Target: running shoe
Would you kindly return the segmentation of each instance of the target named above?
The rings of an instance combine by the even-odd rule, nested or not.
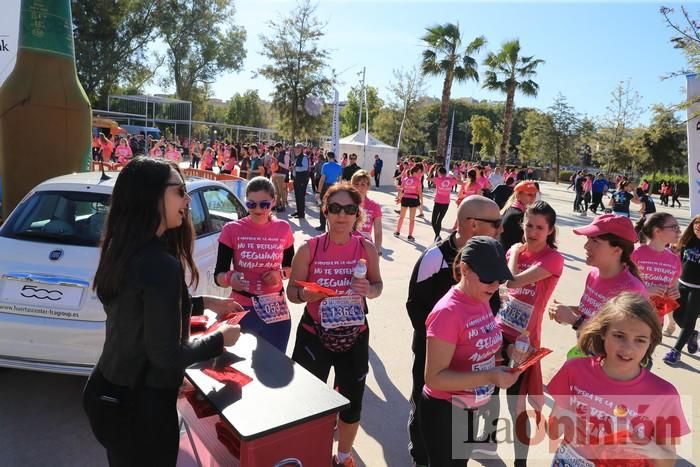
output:
[[[415,217],[422,218],[426,217],[423,215],[425,214],[419,214]]]
[[[664,335],[669,337],[673,336],[674,333],[676,329],[676,325],[674,319],[669,317],[669,321],[664,331],[663,332]]]
[[[415,238],[412,236],[410,235],[407,237],[408,241],[413,242],[415,241]]]
[[[344,462],[339,462],[337,456],[334,455],[333,458],[332,463],[333,467],[356,467],[356,465],[352,456],[352,454],[350,457],[346,458]]]
[[[681,356],[680,352],[674,348],[672,348],[664,357],[663,359],[664,363],[671,366],[675,366],[680,362]]]
[[[392,234],[396,237],[399,237],[400,235],[400,233],[398,232],[394,232],[394,234]]]
[[[688,353],[693,354],[697,353],[698,349],[698,331],[696,330],[692,332],[687,344]]]

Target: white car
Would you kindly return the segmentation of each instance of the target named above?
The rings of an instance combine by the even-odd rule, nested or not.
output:
[[[104,340],[106,314],[91,287],[99,257],[99,241],[108,210],[110,198],[118,173],[109,173],[111,179],[102,181],[100,172],[87,172],[62,176],[45,181],[34,188],[14,210],[0,229],[0,367],[88,375],[100,355]],[[226,185],[216,181],[186,176],[187,189],[192,198],[191,213],[196,232],[195,259],[200,275],[199,287],[191,293],[221,295],[226,291],[214,285],[213,276],[218,249],[219,234],[225,223],[248,215],[244,205]]]

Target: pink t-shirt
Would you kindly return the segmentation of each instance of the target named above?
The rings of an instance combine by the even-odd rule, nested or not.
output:
[[[351,236],[349,241],[342,245],[331,243],[327,233],[308,240],[310,261],[306,282],[315,282],[324,287],[332,289],[339,295],[345,295],[350,287],[354,268],[361,257],[367,260],[367,253],[362,241],[362,237],[356,236]],[[307,302],[307,309],[314,322],[320,323],[319,309],[321,301]]]
[[[542,251],[533,254],[526,250],[518,255],[518,270],[522,272],[534,266],[544,268],[552,275],[539,281],[517,288],[508,288],[508,298],[503,304],[498,314],[497,319],[501,325],[503,333],[507,340],[513,343],[524,330],[529,330],[532,345],[539,347],[542,319],[546,305],[554,290],[563,271],[564,258],[556,249],[546,246]],[[510,250],[505,255],[510,258]]]
[[[624,268],[618,275],[611,278],[601,278],[598,269],[594,267],[587,277],[584,291],[579,304],[579,312],[589,318],[596,314],[602,306],[610,299],[623,292],[638,292],[645,297],[649,297],[646,287],[641,281],[631,274],[627,268]]]
[[[501,330],[492,313],[489,304],[476,301],[459,290],[457,286],[453,286],[437,303],[426,320],[427,337],[439,339],[455,345],[455,350],[449,365],[450,370],[465,372],[485,371],[495,367],[495,358],[502,345],[502,337]],[[489,400],[494,389],[494,384],[452,392],[431,389],[426,383],[423,390],[429,397],[451,401],[453,396],[467,407],[476,407],[484,405]]]
[[[360,207],[364,214],[364,223],[359,227],[358,232],[371,241],[373,241],[374,225],[375,219],[381,219],[382,215],[381,206],[377,203],[366,197],[365,198]]]
[[[268,223],[259,225],[253,222],[249,216],[239,220],[227,223],[222,230],[219,242],[234,250],[233,269],[238,272],[242,272],[245,280],[249,282],[248,292],[257,295],[279,292],[279,288],[264,286],[260,279],[261,275],[268,271],[281,269],[284,250],[293,245],[294,239],[290,226],[286,221],[273,218]],[[231,297],[236,299],[242,306],[252,306],[252,300],[232,290]]]
[[[463,199],[471,195],[478,194],[481,192],[481,188],[478,183],[474,183],[467,187],[466,181],[461,187],[458,195],[458,199]]]
[[[643,368],[638,376],[628,381],[621,381],[610,378],[602,368],[600,356],[567,360],[548,385],[548,391],[552,396],[557,406],[576,414],[576,431],[569,430],[555,456],[568,460],[593,459],[599,457],[602,449],[616,449],[609,446],[591,443],[605,435],[625,430],[636,433],[639,438],[661,442],[688,434],[690,430],[684,415],[678,392],[672,384]],[[588,465],[584,463],[571,462],[571,465]],[[559,426],[567,426],[560,419]],[[606,451],[612,454],[614,459],[614,451]]]
[[[641,245],[635,249],[631,257],[634,262],[637,266],[642,280],[647,287],[654,286],[668,287],[680,278],[681,270],[681,261],[679,256],[675,254],[669,249],[665,249],[661,252],[656,251],[648,245]]]
[[[117,159],[118,163],[125,163],[133,156],[131,148],[128,145],[126,146],[118,145],[115,150],[115,155]]]
[[[449,204],[452,190],[454,186],[459,182],[455,177],[449,176],[443,176],[441,177],[437,177],[434,179],[435,189],[435,193],[434,202],[437,204]]]
[[[402,178],[402,182],[401,186],[403,191],[402,197],[406,198],[417,199],[419,187],[421,183],[421,177],[417,176],[407,176]]]

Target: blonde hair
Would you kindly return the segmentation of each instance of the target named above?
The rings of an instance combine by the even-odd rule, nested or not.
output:
[[[578,341],[579,348],[586,353],[606,357],[603,338],[612,322],[627,319],[637,319],[648,325],[651,331],[649,346],[643,360],[647,362],[662,339],[662,329],[657,313],[649,300],[636,293],[622,292],[605,303],[597,313],[582,328]]]
[[[353,174],[351,178],[351,184],[354,185],[356,184],[354,183],[358,183],[364,179],[367,183],[371,185],[371,180],[370,175],[366,170],[362,169]]]

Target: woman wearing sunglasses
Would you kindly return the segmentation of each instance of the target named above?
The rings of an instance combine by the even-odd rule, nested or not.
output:
[[[226,224],[221,233],[214,281],[221,287],[231,287],[231,297],[236,299],[244,308],[250,311],[240,322],[243,331],[255,333],[285,353],[291,329],[290,315],[284,293],[283,280],[287,278],[294,252],[294,238],[289,224],[285,221],[274,218],[271,213],[274,206],[275,192],[272,182],[264,177],[260,176],[251,179],[246,188],[246,203],[249,213],[247,217]]]
[[[490,308],[489,301],[498,290],[499,284],[514,279],[507,266],[505,254],[499,242],[488,236],[475,236],[468,241],[456,258],[454,274],[459,280],[435,306],[426,320],[426,350],[425,383],[420,404],[420,424],[431,467],[464,467],[471,456],[475,443],[466,442],[462,444],[462,451],[453,454],[452,441],[456,435],[461,440],[475,440],[474,423],[478,417],[486,415],[480,412],[489,401],[495,387],[508,388],[518,379],[520,372],[510,372],[508,368],[497,364],[503,342],[500,328]],[[454,413],[462,413],[465,417],[464,423],[457,422],[464,432],[452,433]]]
[[[365,299],[379,297],[383,287],[376,248],[371,241],[352,234],[362,222],[360,207],[362,200],[360,193],[348,183],[337,183],[327,190],[322,205],[329,227],[328,232],[308,240],[294,256],[287,296],[294,303],[306,303],[304,312],[297,330],[293,359],[321,380],[326,381],[332,366],[335,373],[335,388],[350,401],[350,407],[340,412],[338,424],[338,453],[332,461],[334,466],[351,467],[355,465],[351,454],[352,448],[359,426],[366,375],[368,371],[369,329],[365,318],[366,306]],[[296,281],[311,282],[332,290],[333,297],[309,287],[301,287]],[[366,263],[366,274],[361,273],[357,265]]]

